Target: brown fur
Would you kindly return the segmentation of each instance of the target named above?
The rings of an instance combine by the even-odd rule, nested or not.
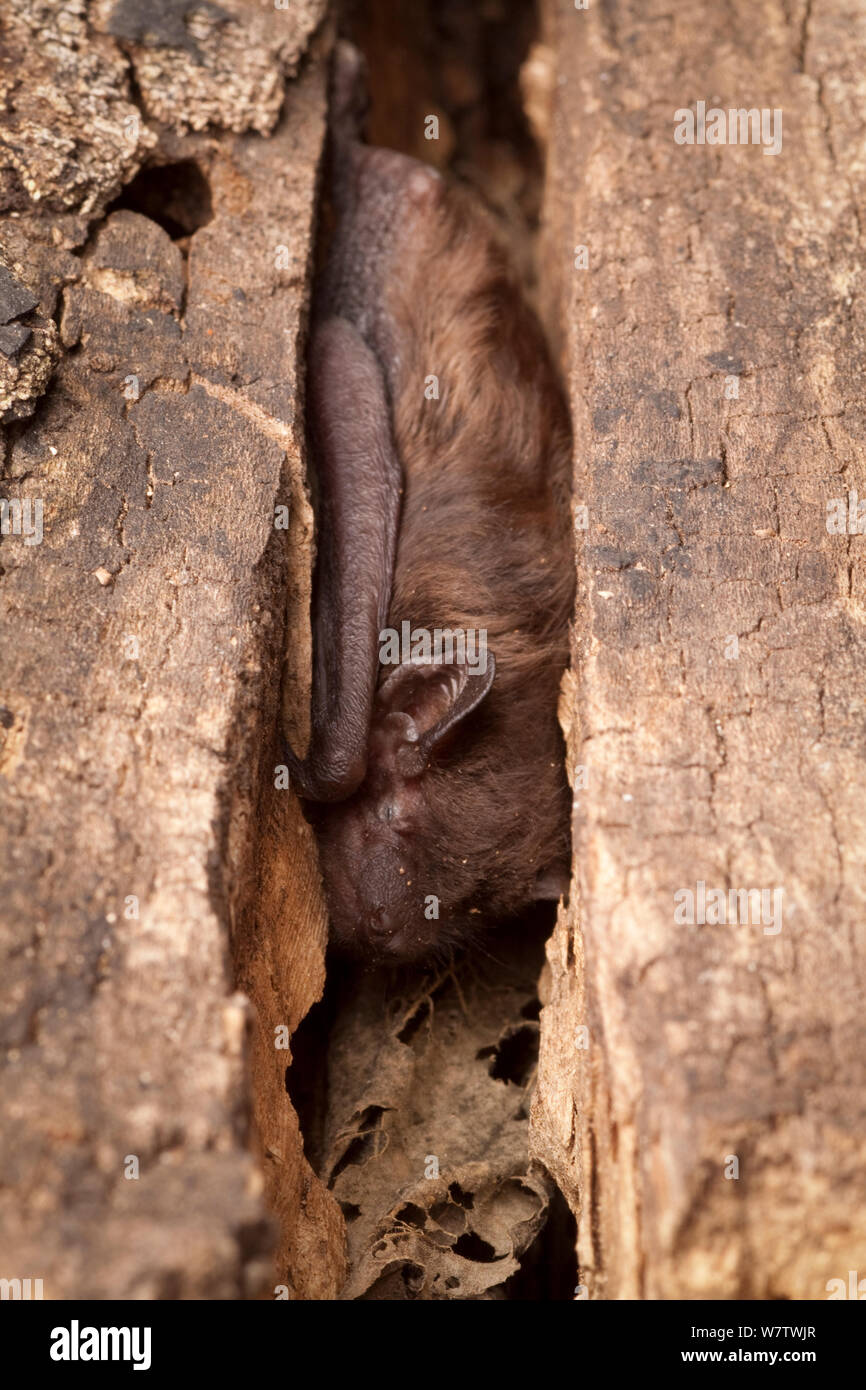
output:
[[[473,936],[477,926],[518,911],[539,893],[538,880],[567,863],[568,797],[556,711],[573,591],[568,500],[571,438],[567,410],[539,326],[523,299],[485,214],[462,192],[405,157],[365,147],[338,131],[336,195],[341,221],[319,299],[320,350],[313,380],[313,435],[332,480],[352,479],[326,533],[318,637],[322,652],[333,647],[330,703],[320,689],[318,749],[298,771],[309,795],[334,802],[316,816],[335,940],[366,955],[398,961],[426,956]],[[416,747],[402,732],[410,717],[424,729],[430,689],[394,695],[388,668],[376,671],[371,595],[376,585],[389,627],[485,629],[496,673],[488,693],[415,765]],[[378,498],[389,495],[395,475],[404,483],[394,559],[374,561],[371,542]],[[439,378],[440,399],[425,400],[424,381],[432,373]],[[340,391],[353,402],[335,417],[333,403]],[[440,901],[438,919],[423,911],[432,894]],[[357,620],[358,595],[364,595],[366,620]],[[380,548],[390,545],[388,527],[381,527]],[[338,536],[349,557],[334,555]]]
[[[389,624],[396,629],[405,618],[417,626],[485,629],[497,663],[493,689],[446,760],[430,768],[427,793],[430,849],[471,894],[480,856],[489,868],[479,898],[484,914],[497,916],[517,910],[531,897],[534,878],[564,860],[567,845],[566,796],[561,740],[556,722],[557,689],[568,654],[567,626],[574,599],[567,494],[570,460],[570,424],[538,324],[526,305],[483,215],[460,190],[443,186],[435,216],[426,221],[407,275],[395,281],[387,299],[398,337],[410,347],[393,382],[394,434],[406,479]],[[440,374],[440,401],[419,400],[419,383],[432,371]]]

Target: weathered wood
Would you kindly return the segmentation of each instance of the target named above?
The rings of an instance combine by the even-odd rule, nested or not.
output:
[[[537,924],[528,915],[518,926],[495,935],[485,956],[467,956],[451,967],[384,976],[379,972],[338,982],[333,1026],[323,1044],[323,1109],[316,1146],[317,1169],[347,1215],[348,1276],[341,1298],[433,1301],[502,1298],[548,1216],[553,1185],[528,1154],[528,1106],[534,1083],[538,1036],[536,982],[543,947]]]
[[[588,507],[588,530],[576,532],[581,593],[572,677],[562,700],[573,765],[588,769],[575,799],[575,889],[552,941],[532,1144],[581,1214],[579,1255],[590,1297],[826,1298],[826,1281],[866,1269],[864,964],[864,538],[827,533],[828,501],[864,487],[864,372],[862,115],[866,44],[863,15],[834,3],[688,5],[601,2],[584,11],[548,3],[546,43],[557,65],[548,190],[547,267],[558,265],[563,334],[577,437],[576,502]],[[674,143],[674,112],[702,100],[721,108],[783,108],[783,152],[772,157],[753,144],[716,147]],[[778,935],[750,925],[677,925],[674,894],[702,881],[711,889],[783,889],[784,921]],[[575,246],[588,247],[589,269],[572,269]]]
[[[0,544],[0,771],[3,1099],[0,1205],[3,1277],[42,1277],[45,1297],[272,1297],[275,1284],[328,1297],[340,1280],[343,1238],[340,1211],[308,1170],[283,1082],[287,1053],[275,1051],[274,1022],[295,1024],[322,989],[324,917],[307,828],[284,796],[278,833],[268,828],[287,611],[295,634],[288,695],[303,685],[310,655],[300,615],[308,604],[311,515],[303,484],[300,369],[317,173],[324,133],[324,55],[310,50],[302,75],[285,87],[323,7],[298,4],[290,14],[232,0],[233,17],[190,29],[192,48],[169,34],[136,31],[130,4],[93,6],[88,29],[83,0],[16,0],[0,22],[3,91],[17,94],[0,123],[0,260],[9,273],[0,288],[12,365],[0,496],[44,506],[41,544],[12,528]],[[135,204],[104,214],[148,152],[160,163],[181,162],[192,224],[170,235]],[[280,1153],[285,1197],[254,1154],[255,1134]],[[257,935],[252,915],[261,880],[266,925]],[[137,111],[129,78],[133,69],[148,110]],[[277,507],[288,507],[290,534],[274,526]],[[160,5],[185,25],[190,5]],[[49,369],[27,367],[38,348]],[[183,134],[210,121],[208,135]],[[281,1217],[281,1242],[267,1206]]]
[[[288,631],[283,713],[297,746],[304,744],[311,513],[304,486],[299,379],[315,188],[324,129],[323,59],[310,39],[323,5],[116,0],[9,0],[0,22],[0,412],[7,428],[0,498],[44,503],[42,542],[8,523],[0,545],[0,931],[2,938],[1,1276],[43,1278],[46,1297],[248,1297],[285,1283],[291,1297],[334,1298],[347,1265],[339,1205],[309,1168],[284,1080],[292,1052],[274,1045],[283,1024],[290,1035],[323,989],[325,920],[310,833],[292,796],[273,789],[278,678]],[[863,537],[827,531],[828,504],[863,489],[862,128],[863,19],[831,3],[671,7],[598,2],[583,11],[544,0],[546,32],[525,73],[535,128],[550,139],[541,289],[567,364],[576,433],[579,606],[562,714],[576,788],[574,893],[549,946],[531,1147],[580,1213],[581,1278],[591,1297],[825,1297],[827,1280],[865,1271],[863,955]],[[492,1013],[457,1022],[474,983],[442,982],[438,1024],[419,995],[384,1023],[380,1073],[366,1077],[378,996],[362,990],[335,1030],[323,1166],[355,1220],[351,1295],[426,1297],[451,1277],[450,1296],[493,1296],[499,1271],[473,1267],[423,1165],[429,1147],[477,1181],[479,1226],[511,1273],[545,1209],[544,1185],[514,1137],[523,1097],[487,1069],[498,1045]],[[784,147],[676,145],[673,112],[696,104],[783,109]],[[783,890],[783,926],[678,924],[675,893],[706,887]],[[186,188],[189,228],[159,226],[159,184],[128,188],[146,160],[198,168],[203,189]],[[452,1101],[458,1081],[493,1133],[501,1119],[512,1148],[465,1124]],[[421,1220],[438,1241],[418,1280]],[[414,1227],[390,1195],[415,1195]],[[290,513],[289,541],[272,523],[281,503]],[[588,269],[572,268],[576,245],[588,247]]]

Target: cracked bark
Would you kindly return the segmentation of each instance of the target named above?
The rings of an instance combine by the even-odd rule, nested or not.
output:
[[[291,1296],[333,1297],[344,1275],[344,1228],[336,1203],[306,1165],[274,1030],[293,1030],[323,988],[324,913],[307,829],[294,804],[272,792],[277,676],[286,630],[300,634],[287,656],[284,717],[302,745],[310,514],[303,486],[297,383],[324,96],[314,0],[278,13],[249,0],[158,6],[162,32],[134,0],[9,0],[0,33],[0,153],[0,408],[7,423],[0,495],[45,500],[44,544],[6,535],[0,546],[0,795],[4,1101],[0,1198],[6,1277],[43,1277],[46,1297],[244,1297],[285,1282]],[[862,485],[862,173],[864,35],[858,20],[819,0],[764,7],[757,45],[754,6],[597,5],[583,12],[546,2],[549,62],[560,70],[546,196],[548,316],[562,343],[577,431],[576,499],[589,505],[590,530],[577,533],[581,601],[561,710],[575,783],[575,891],[549,945],[532,1149],[580,1213],[581,1277],[593,1297],[823,1297],[826,1282],[866,1263],[855,1220],[863,1202],[863,538],[827,535],[825,502]],[[703,96],[722,105],[784,107],[785,153],[674,146],[673,111]],[[784,931],[675,926],[672,894],[701,880],[716,886],[784,886]],[[213,209],[175,240],[143,213],[132,182],[144,163],[194,163],[206,174]],[[288,551],[271,523],[280,502],[291,512]],[[590,271],[570,271],[574,245],[590,245]],[[722,1177],[729,1153],[741,1162],[737,1182]],[[123,1177],[128,1154],[142,1162],[138,1181]],[[358,1173],[339,1176],[350,1208]]]
[[[863,1229],[866,1051],[863,1026],[864,858],[863,537],[827,534],[827,501],[863,486],[864,413],[858,396],[865,360],[862,294],[863,114],[866,33],[862,19],[825,2],[755,9],[743,1],[678,9],[652,3],[546,8],[547,42],[558,62],[557,110],[550,146],[546,217],[549,265],[563,268],[548,298],[563,343],[577,428],[576,500],[589,506],[589,530],[577,534],[581,605],[562,710],[572,768],[586,766],[588,785],[576,795],[574,892],[550,945],[532,1145],[580,1213],[581,1280],[592,1298],[824,1298],[827,1281],[866,1264]],[[784,108],[783,154],[766,158],[756,146],[682,147],[673,142],[674,111],[704,97],[713,106]],[[784,927],[775,937],[754,926],[675,925],[673,894],[700,881],[719,887],[783,887]],[[589,271],[570,270],[574,245],[590,246]],[[739,376],[739,398],[725,399],[725,378]],[[729,1154],[739,1158],[739,1179],[724,1178]],[[589,1048],[574,1047],[578,1027],[589,1026]],[[737,659],[725,657],[730,635],[740,639]]]
[[[323,6],[313,2],[284,13],[233,0],[231,18],[190,27],[190,45],[171,46],[178,35],[138,34],[135,5],[113,5],[15,0],[0,29],[0,84],[16,96],[0,118],[0,242],[5,308],[34,332],[12,364],[0,495],[44,503],[43,543],[4,533],[0,547],[0,768],[3,1120],[0,1193],[4,1277],[42,1277],[46,1298],[252,1297],[285,1283],[291,1295],[328,1297],[341,1279],[344,1241],[340,1211],[309,1170],[283,1082],[288,1053],[275,1049],[275,1027],[296,1024],[322,990],[325,919],[308,831],[296,804],[272,794],[279,679],[288,622],[294,634],[288,696],[303,685],[310,662],[305,625],[311,516],[303,482],[300,363],[317,173],[324,132],[325,56],[312,36]],[[169,232],[138,210],[131,181],[143,160],[198,169],[210,196],[195,226]],[[46,371],[27,368],[48,324],[58,344]],[[290,536],[273,525],[279,504],[290,511]],[[20,61],[41,79],[18,85]]]

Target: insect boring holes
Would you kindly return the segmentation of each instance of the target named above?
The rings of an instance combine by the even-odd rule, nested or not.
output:
[[[109,211],[124,209],[142,214],[160,225],[174,241],[183,242],[197,230],[210,222],[213,217],[213,204],[210,183],[200,163],[190,158],[169,163],[147,165],[140,170],[110,207]]]

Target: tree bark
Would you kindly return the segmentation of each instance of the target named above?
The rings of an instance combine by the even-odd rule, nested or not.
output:
[[[0,1195],[4,1278],[42,1277],[45,1298],[272,1297],[278,1284],[292,1295],[330,1296],[343,1274],[343,1218],[305,1163],[275,1030],[302,1017],[323,988],[325,919],[309,830],[288,795],[272,808],[280,677],[288,616],[294,636],[287,689],[298,690],[309,667],[308,603],[311,514],[303,482],[302,350],[316,184],[325,120],[325,57],[314,40],[295,79],[323,6],[298,3],[289,13],[233,2],[232,17],[198,5],[161,6],[155,31],[146,5],[15,2],[0,23],[7,108],[0,124],[1,406],[8,425],[0,491],[32,526],[5,526],[0,555],[3,642],[0,675],[0,784],[4,1101]],[[161,170],[135,178],[145,157]]]
[[[859,398],[864,365],[862,99],[866,38],[862,18],[829,3],[672,7],[650,2],[546,7],[547,46],[557,67],[547,203],[547,264],[558,265],[562,332],[575,424],[579,601],[572,672],[562,699],[575,787],[573,892],[550,945],[539,1084],[533,1115],[533,1148],[580,1212],[580,1278],[590,1298],[825,1298],[827,1281],[866,1268],[864,1126],[864,588],[863,537],[828,533],[828,504],[863,486],[864,413]],[[783,151],[773,157],[756,145],[677,145],[674,113],[702,99],[711,107],[783,109]],[[715,889],[782,889],[782,927],[677,923],[675,893]],[[588,248],[588,269],[573,268],[576,246]]]
[[[575,426],[575,530],[579,601],[561,710],[575,795],[573,888],[547,949],[529,1164],[525,1127],[535,1029],[531,930],[506,946],[502,980],[471,960],[384,1010],[375,983],[354,991],[333,1026],[315,1176],[285,1087],[294,1031],[323,991],[326,919],[311,833],[292,794],[278,789],[280,718],[299,749],[306,735],[312,514],[305,484],[302,360],[317,184],[325,127],[324,0],[291,4],[10,0],[0,20],[0,500],[0,838],[1,1028],[4,1108],[0,1157],[3,1278],[43,1278],[45,1297],[502,1298],[548,1210],[550,1172],[579,1218],[580,1291],[594,1298],[825,1298],[829,1280],[866,1270],[863,974],[864,570],[858,506],[863,480],[862,136],[863,21],[822,0],[671,7],[599,0],[586,10],[541,0],[545,32],[524,69],[526,106],[547,150],[540,294],[566,369]],[[783,147],[677,144],[675,111],[706,105],[783,112]],[[700,922],[701,883],[738,920]],[[744,921],[747,891],[767,892],[768,918]]]

